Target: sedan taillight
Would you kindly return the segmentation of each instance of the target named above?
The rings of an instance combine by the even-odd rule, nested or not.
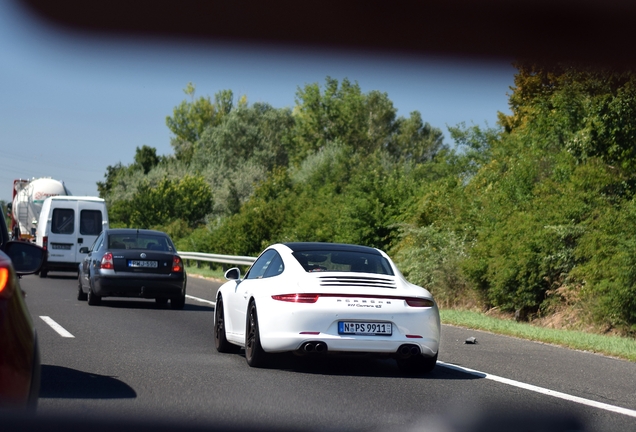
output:
[[[114,268],[113,256],[111,252],[106,252],[108,253],[105,253],[101,260],[100,264],[100,268],[102,269],[106,269],[113,270]]]
[[[183,264],[181,258],[177,256],[174,256],[173,259],[172,268],[172,272],[183,272]]]
[[[4,291],[8,284],[9,276],[9,270],[10,269],[2,267],[4,268],[0,268],[0,294]]]
[[[315,303],[321,295],[317,294],[285,294],[283,295],[273,295],[272,298],[276,300],[288,302],[303,303]]]

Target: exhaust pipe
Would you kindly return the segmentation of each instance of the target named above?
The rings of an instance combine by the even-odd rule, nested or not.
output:
[[[418,345],[410,344],[406,344],[402,345],[398,348],[397,353],[398,357],[403,358],[407,358],[412,356],[416,356],[421,354],[421,350],[419,346]]]
[[[411,351],[408,345],[402,345],[398,350],[399,354],[405,357],[407,357],[410,355],[410,351]]]
[[[310,341],[305,343],[300,347],[300,352],[304,354],[318,354],[327,352],[327,346],[325,342],[319,341]]]

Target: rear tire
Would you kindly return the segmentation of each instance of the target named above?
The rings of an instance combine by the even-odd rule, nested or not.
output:
[[[404,359],[397,359],[397,363],[400,370],[403,374],[408,375],[416,375],[425,374],[429,373],[435,368],[438,356],[436,353],[434,357],[425,357],[421,355],[412,356],[408,358]]]
[[[83,292],[81,281],[81,276],[78,276],[78,289],[77,300],[82,301],[86,301],[88,296],[87,295],[87,294]]]
[[[246,327],[245,354],[246,360],[249,366],[259,368],[267,366],[268,360],[268,355],[262,348],[260,341],[260,334],[256,306],[253,300],[248,307]]]
[[[185,294],[179,297],[175,297],[170,299],[170,305],[173,310],[181,310],[184,308],[186,299]]]
[[[88,297],[87,295],[88,305],[95,306],[97,306],[101,304],[101,297],[95,294],[93,290],[92,286],[89,286]]]
[[[36,412],[38,403],[41,383],[41,360],[38,337],[37,338],[37,332],[34,337],[34,342],[31,373],[31,380],[27,405],[27,410],[33,414]]]
[[[48,270],[42,267],[39,273],[39,277],[42,278],[46,278],[48,273]]]
[[[168,298],[165,298],[161,297],[159,298],[155,298],[155,301],[158,306],[166,306],[168,302]]]
[[[219,296],[216,303],[215,310],[215,318],[213,330],[216,350],[221,353],[237,353],[240,349],[240,347],[227,341],[225,330],[224,310],[222,297]]]

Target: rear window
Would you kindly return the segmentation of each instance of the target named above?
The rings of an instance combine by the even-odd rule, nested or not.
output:
[[[165,236],[146,234],[141,234],[137,235],[133,234],[110,234],[108,241],[108,249],[130,249],[149,250],[174,252],[175,250],[173,245],[169,238]]]
[[[80,210],[80,234],[85,235],[99,235],[101,231],[102,226],[102,212],[98,210]]]
[[[73,209],[55,208],[52,213],[51,232],[57,234],[74,234],[74,219],[75,213]]]
[[[345,251],[310,251],[294,252],[293,255],[307,272],[323,272],[327,271],[346,272],[360,272],[387,275],[394,275],[393,271],[387,259],[380,255],[371,254],[363,252]]]

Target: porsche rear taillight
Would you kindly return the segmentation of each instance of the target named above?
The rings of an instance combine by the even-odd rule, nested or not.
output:
[[[413,307],[433,307],[434,305],[434,301],[429,299],[419,298],[405,298],[405,300],[408,306]]]
[[[8,284],[9,276],[9,269],[5,267],[1,268],[0,269],[0,294],[4,291]]]
[[[108,253],[105,253],[101,260],[100,264],[100,268],[103,269],[113,270],[114,268],[113,256],[111,252],[106,252]]]
[[[299,303],[315,303],[321,295],[317,294],[285,294],[283,295],[274,295],[271,297],[275,300],[288,302]]]
[[[173,259],[172,268],[172,272],[183,272],[183,264],[181,258],[177,256],[174,256]]]

